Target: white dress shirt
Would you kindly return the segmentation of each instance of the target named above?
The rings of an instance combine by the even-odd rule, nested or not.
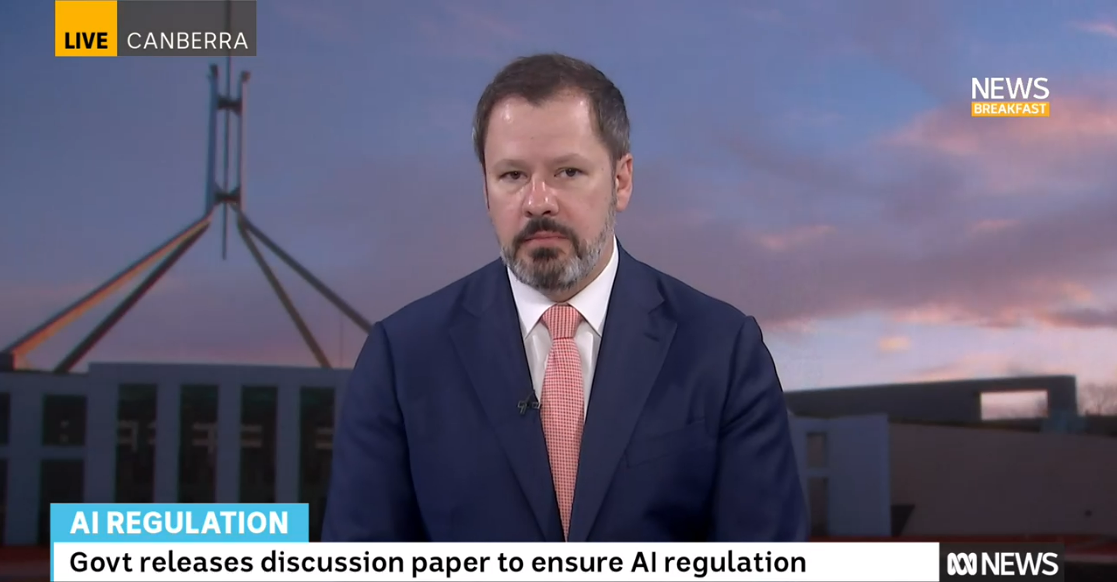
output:
[[[616,275],[618,262],[617,242],[614,236],[609,262],[595,280],[567,302],[581,314],[583,319],[575,332],[574,339],[581,357],[585,404],[588,405],[592,383],[609,301]],[[518,280],[513,273],[508,272],[514,300],[518,311],[533,386],[537,399],[542,399],[542,388],[546,364],[552,342],[549,332],[541,321],[543,313],[555,303],[541,293]]]

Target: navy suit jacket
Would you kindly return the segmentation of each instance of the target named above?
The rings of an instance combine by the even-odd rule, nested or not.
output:
[[[619,264],[605,322],[585,424],[569,535],[571,541],[804,541],[808,536],[808,519],[789,430],[789,420],[775,366],[754,319],[638,261],[619,248]],[[506,267],[498,260],[374,325],[343,394],[334,443],[332,473],[323,526],[323,541],[563,541],[563,536],[538,410],[521,411],[519,404],[534,392]]]

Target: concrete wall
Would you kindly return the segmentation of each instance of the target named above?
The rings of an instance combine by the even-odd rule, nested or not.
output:
[[[908,425],[892,425],[890,431],[892,476],[891,503],[916,506],[902,535],[961,535],[1084,534],[1117,535],[1117,439],[1082,435],[1025,433],[999,430]]]
[[[119,433],[117,416],[120,385],[126,384],[153,384],[157,386],[154,502],[178,502],[181,386],[188,385],[218,385],[218,405],[215,490],[217,502],[236,502],[239,496],[241,439],[241,389],[245,386],[277,386],[276,502],[297,502],[299,477],[300,389],[306,387],[341,389],[350,371],[266,366],[206,365],[93,364],[88,374],[67,376],[47,374],[0,373],[0,393],[11,394],[10,445],[0,448],[0,458],[7,458],[7,490],[5,544],[12,545],[34,545],[38,530],[41,461],[48,459],[84,459],[84,502],[112,502],[115,495],[116,456]],[[46,394],[83,394],[86,398],[86,429],[84,446],[43,446],[43,399]]]
[[[887,417],[877,415],[836,419],[792,418],[792,435],[805,495],[810,506],[812,523],[822,528],[815,534],[833,536],[889,536],[891,531],[889,429]]]
[[[93,364],[88,374],[60,376],[50,374],[0,373],[0,393],[10,393],[12,414],[9,447],[0,446],[0,458],[7,459],[7,514],[3,524],[7,545],[35,544],[38,530],[41,461],[48,459],[84,460],[84,502],[112,502],[116,492],[116,457],[122,431],[117,417],[120,385],[141,384],[156,385],[155,475],[154,499],[157,503],[178,501],[181,400],[182,385],[218,385],[215,494],[217,502],[235,502],[239,498],[241,438],[241,391],[244,386],[277,386],[276,499],[280,502],[298,502],[299,464],[299,397],[302,386],[337,389],[335,412],[339,411],[348,370],[224,365]],[[813,481],[825,496],[811,509],[830,535],[889,535],[889,434],[886,416],[828,419],[792,418],[792,433],[806,495]],[[79,446],[43,446],[43,397],[48,394],[80,394],[86,397],[85,445]]]
[[[982,421],[981,394],[991,392],[1048,391],[1048,408],[1056,415],[1063,414],[1078,415],[1076,380],[1073,376],[1041,376],[957,381],[789,391],[786,395],[789,408],[797,415],[805,417],[829,418],[878,414],[886,415],[894,422],[973,423]]]
[[[886,414],[825,419],[792,417],[792,434],[804,486],[815,520],[832,536],[890,536],[893,505],[915,505],[903,535],[1117,534],[1117,438],[891,424]],[[245,386],[277,386],[276,501],[298,501],[299,465],[299,396],[302,387],[334,388],[340,392],[349,370],[225,365],[94,364],[86,375],[0,374],[0,391],[11,395],[10,445],[0,447],[0,458],[7,459],[7,513],[3,524],[7,545],[32,544],[37,538],[41,463],[45,459],[83,459],[85,502],[112,502],[115,492],[119,386],[126,384],[156,384],[155,501],[178,501],[181,387],[185,385],[218,385],[215,492],[217,501],[236,502],[239,495],[241,438],[241,389]],[[47,394],[83,394],[88,402],[84,446],[43,446],[43,397]],[[838,399],[835,409],[850,411],[867,406],[857,398],[849,405]],[[896,411],[900,400],[885,400],[877,407]],[[954,396],[956,403],[972,397]],[[958,388],[954,394],[967,394],[967,389]]]

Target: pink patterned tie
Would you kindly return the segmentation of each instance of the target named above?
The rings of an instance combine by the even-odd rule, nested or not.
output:
[[[541,405],[542,422],[550,463],[555,491],[565,538],[568,536],[584,419],[584,392],[581,360],[573,336],[582,318],[580,313],[570,305],[561,304],[550,307],[541,317],[552,338],[552,345],[547,359],[543,383]]]

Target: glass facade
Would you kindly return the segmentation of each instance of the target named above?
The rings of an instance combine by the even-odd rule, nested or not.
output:
[[[811,522],[811,536],[829,536],[828,512],[829,500],[828,479],[824,477],[809,477],[808,482],[808,499]]]
[[[11,411],[11,397],[9,393],[0,393],[0,446],[5,446],[9,444],[9,440]]]
[[[0,458],[0,548],[5,545],[4,539],[6,527],[5,526],[7,518],[7,484],[8,468],[7,459]]]
[[[48,394],[43,399],[42,445],[51,446],[81,446],[85,444],[86,420],[86,397],[82,395]]]
[[[153,385],[122,385],[119,390],[117,455],[116,464],[115,501],[122,503],[148,503],[153,502],[155,466],[155,437],[157,408],[156,401],[157,387]]]
[[[39,501],[39,514],[38,541],[39,545],[49,545],[50,531],[50,503],[79,503],[83,501],[84,481],[84,460],[45,460],[40,462]]]
[[[76,383],[20,395],[0,391],[0,451],[12,447],[13,430],[20,431],[12,459],[0,452],[0,546],[8,542],[49,544],[51,503],[82,503],[86,498],[123,503],[154,503],[157,499],[187,503],[215,503],[219,493],[244,503],[274,503],[279,498],[309,505],[311,540],[320,540],[332,461],[332,448],[337,403],[332,374],[319,380],[305,379],[305,385],[285,387],[268,377],[254,384],[250,376],[242,380],[243,386],[207,378],[186,384],[166,382],[146,373],[129,375],[135,380],[118,380],[114,389],[104,392],[99,385],[81,394]],[[229,421],[234,434],[217,434],[221,403],[234,405]],[[239,461],[229,467],[218,466],[219,447],[239,447],[239,458],[223,457],[222,461]],[[217,472],[228,469],[219,482]]]
[[[299,502],[309,504],[310,532],[310,541],[319,541],[320,537],[332,457],[332,440],[334,424],[335,390],[328,388],[302,388],[300,395],[300,471]]]
[[[818,469],[822,469],[827,467],[828,451],[827,434],[824,432],[808,432],[806,436],[807,443],[806,452],[807,468]]]
[[[217,497],[219,385],[164,386],[142,382],[118,384],[113,426],[101,428],[87,416],[92,397],[79,394],[43,394],[41,403],[41,429],[34,435],[42,446],[72,448],[75,458],[63,458],[61,450],[32,461],[31,470],[39,472],[38,491],[38,501],[31,509],[38,514],[38,542],[45,544],[49,541],[49,504],[84,501],[86,481],[92,479],[79,448],[95,444],[98,451],[90,462],[102,463],[105,444],[116,454],[111,466],[98,465],[110,470],[107,492],[100,489],[100,479],[91,495],[110,494],[116,503],[153,503],[157,497],[157,465],[167,462],[177,466],[177,501],[187,503],[214,503]],[[273,503],[277,500],[280,460],[293,464],[284,473],[296,501],[310,506],[310,539],[319,541],[330,475],[336,403],[334,387],[307,386],[297,390],[297,426],[284,426],[284,431],[298,431],[298,450],[280,450],[280,389],[274,385],[245,385],[240,390],[240,435],[227,443],[241,448],[236,476],[237,500],[246,503]],[[166,421],[159,413],[160,389],[177,388],[178,411],[171,408],[169,421],[179,417],[177,454],[158,454],[157,434]],[[0,456],[0,545],[4,544],[4,528],[9,512],[8,479],[11,475],[11,461]],[[10,444],[12,395],[0,392],[0,447]],[[111,429],[113,441],[89,440],[86,431]]]
[[[277,387],[244,387],[241,392],[240,487],[239,501],[246,503],[275,503],[277,412]]]
[[[179,459],[179,487],[178,496],[179,502],[190,503],[214,503],[216,498],[216,470],[218,386],[200,386],[188,385],[181,388]]]

